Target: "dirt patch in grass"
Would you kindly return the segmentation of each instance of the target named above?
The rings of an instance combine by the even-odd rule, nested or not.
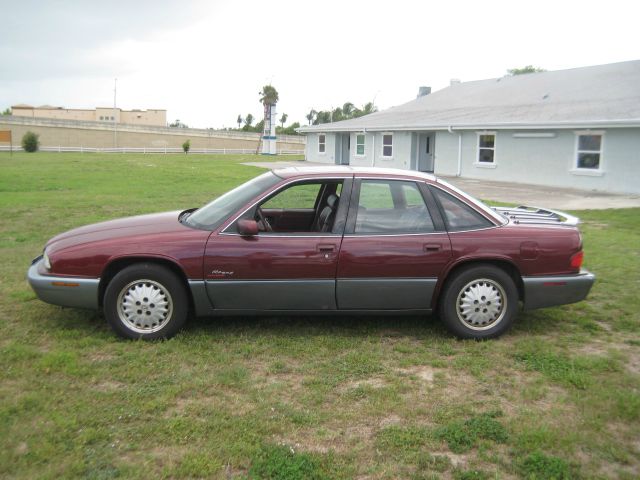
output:
[[[432,367],[427,365],[419,365],[406,368],[399,369],[395,370],[402,375],[415,376],[420,380],[429,384],[433,383],[436,373],[441,370]]]
[[[119,390],[125,388],[126,384],[116,381],[109,380],[105,380],[98,383],[94,386],[95,390],[102,392],[111,392]]]
[[[351,381],[347,382],[343,385],[338,388],[339,393],[343,393],[360,388],[367,388],[378,389],[386,387],[388,383],[385,379],[378,377],[369,378]]]
[[[235,416],[240,416],[245,415],[255,410],[256,406],[253,402],[244,395],[233,392],[223,392],[221,391],[214,395],[200,395],[192,397],[180,397],[176,399],[174,405],[167,409],[164,415],[165,418],[172,418],[192,415],[194,411],[217,409],[217,410],[226,411]]]
[[[91,354],[86,358],[92,363],[98,363],[107,362],[112,360],[116,358],[116,356],[108,352],[95,352]]]
[[[402,418],[399,416],[395,414],[391,414],[391,415],[385,417],[380,420],[379,424],[380,428],[384,428],[388,426],[401,424],[400,423],[402,422]]]
[[[301,450],[325,454],[331,451],[339,454],[348,453],[354,453],[358,451],[372,451],[373,438],[379,426],[366,423],[357,423],[350,425],[334,425],[328,428],[324,427],[320,436],[316,428],[302,428],[284,435],[275,436],[275,439],[283,444],[290,445],[296,450]]]

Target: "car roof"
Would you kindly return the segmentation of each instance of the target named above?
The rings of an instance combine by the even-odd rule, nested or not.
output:
[[[292,167],[273,169],[273,171],[276,175],[282,178],[290,178],[309,175],[317,176],[328,175],[326,176],[337,175],[354,175],[358,177],[363,176],[396,177],[402,177],[414,179],[436,181],[435,175],[417,171],[391,168],[371,167],[363,167],[341,166],[335,165],[334,166]]]

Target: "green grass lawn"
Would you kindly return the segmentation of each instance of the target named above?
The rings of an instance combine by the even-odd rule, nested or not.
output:
[[[454,340],[433,317],[231,318],[197,319],[171,341],[151,343],[119,340],[107,327],[101,313],[55,307],[38,301],[24,280],[29,263],[52,235],[76,226],[121,216],[198,206],[263,170],[239,164],[255,157],[187,155],[1,154],[0,166],[0,477],[7,478],[305,478],[443,478],[466,479],[505,478],[639,478],[640,462],[640,209],[578,212],[584,221],[585,265],[599,276],[590,298],[581,304],[520,314],[514,328],[500,340],[481,342]]]

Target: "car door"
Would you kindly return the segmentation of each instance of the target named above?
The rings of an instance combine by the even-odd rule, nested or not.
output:
[[[351,177],[317,180],[304,180],[288,183],[238,216],[238,220],[244,218],[254,218],[259,207],[265,205],[264,217],[277,221],[272,225],[273,231],[261,231],[256,235],[246,237],[235,232],[236,221],[223,231],[210,237],[204,254],[204,273],[207,292],[215,310],[336,310],[335,281],[338,256],[342,239],[351,188]],[[339,200],[335,206],[332,229],[326,232],[314,231],[313,222],[309,226],[309,218],[315,216],[315,211],[325,208],[326,198],[330,195],[327,186],[331,187],[331,195],[344,196],[347,200],[343,203]],[[281,218],[295,218],[301,214],[306,218],[303,222],[286,222],[283,226]],[[313,213],[306,212],[308,205],[314,205]],[[315,187],[316,197],[309,197]]]
[[[355,180],[343,242],[340,252],[337,275],[337,305],[340,310],[380,309],[399,310],[431,308],[431,301],[438,277],[451,256],[451,245],[441,217],[426,186],[413,181],[373,178]]]

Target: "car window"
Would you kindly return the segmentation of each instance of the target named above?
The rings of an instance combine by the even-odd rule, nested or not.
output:
[[[413,182],[396,181],[362,180],[360,187],[360,193],[357,208],[355,227],[355,233],[385,233],[389,234],[406,233],[429,233],[435,230],[432,220],[417,184]]]
[[[277,184],[282,179],[271,172],[268,172],[247,182],[217,198],[208,204],[197,210],[184,220],[185,224],[194,228],[211,229],[215,229],[240,208],[256,196]]]
[[[273,197],[262,204],[261,208],[266,209],[313,209],[321,187],[322,183],[310,183],[306,184],[297,184],[285,189]]]
[[[369,209],[393,209],[394,207],[393,201],[389,184],[384,182],[364,181],[360,190],[359,207]]]
[[[433,188],[434,195],[440,203],[444,212],[448,230],[453,231],[467,230],[472,229],[489,227],[493,224],[479,213],[464,203],[460,200],[438,188]]]

